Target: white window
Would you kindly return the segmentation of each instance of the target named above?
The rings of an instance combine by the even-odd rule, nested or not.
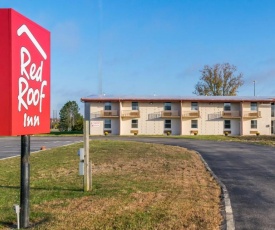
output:
[[[231,129],[231,120],[224,120],[224,129]]]
[[[104,128],[107,129],[111,129],[111,120],[109,119],[105,119],[104,122]]]
[[[198,121],[196,120],[191,120],[191,128],[198,128]]]
[[[111,102],[106,102],[104,106],[104,110],[112,110],[112,106]]]
[[[139,110],[138,102],[132,102],[132,110]]]
[[[231,103],[224,103],[224,111],[231,111]]]
[[[165,103],[164,104],[164,110],[171,110],[171,102],[167,102]]]
[[[251,120],[251,129],[257,129],[257,120]]]
[[[251,102],[251,111],[257,111],[258,110],[257,106],[257,102]]]
[[[191,102],[191,110],[198,110],[198,102]]]
[[[164,127],[166,129],[171,129],[171,120],[165,120]]]
[[[138,120],[134,119],[133,119],[131,123],[131,127],[134,128],[138,128]]]

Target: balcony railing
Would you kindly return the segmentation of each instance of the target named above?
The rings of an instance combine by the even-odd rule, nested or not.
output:
[[[243,117],[246,118],[257,118],[261,117],[261,112],[259,111],[243,111]]]
[[[174,110],[171,110],[167,111],[161,111],[161,117],[164,118],[174,118],[172,117],[176,118],[174,117],[180,117],[179,112],[180,111]]]
[[[222,117],[225,118],[240,118],[241,117],[240,112],[241,111],[223,111],[222,113]]]
[[[108,117],[106,118],[110,117],[108,118],[113,117],[118,117],[118,111],[116,110],[101,110],[103,111],[99,111],[97,112],[91,113],[91,117],[93,118],[102,117]]]
[[[200,113],[201,112],[197,111],[193,110],[195,111],[183,111],[182,113],[182,117],[185,118],[199,118],[200,117]]]
[[[126,118],[139,118],[140,116],[140,111],[138,110],[122,110],[121,113],[121,117]]]

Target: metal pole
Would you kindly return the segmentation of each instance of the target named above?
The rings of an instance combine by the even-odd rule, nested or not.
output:
[[[253,81],[254,85],[254,97],[255,95],[255,80]]]
[[[21,176],[20,197],[20,209],[21,207],[20,214],[20,226],[23,228],[27,228],[29,225],[29,201],[30,181],[30,136],[28,135],[22,135],[21,138]]]

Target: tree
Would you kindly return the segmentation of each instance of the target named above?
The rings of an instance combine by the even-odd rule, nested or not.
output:
[[[216,64],[212,67],[205,65],[203,70],[201,70],[202,75],[199,82],[195,86],[195,90],[193,93],[197,95],[216,96],[236,96],[238,88],[244,84],[243,77],[242,73],[235,75],[234,73],[238,70],[235,66],[228,63],[222,64]]]
[[[65,131],[70,131],[79,130],[77,131],[83,130],[83,117],[79,112],[80,108],[79,110],[78,104],[74,101],[68,101],[62,108],[59,113],[60,117],[60,121],[59,126],[60,130]]]

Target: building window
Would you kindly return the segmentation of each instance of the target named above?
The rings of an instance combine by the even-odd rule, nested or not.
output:
[[[224,111],[231,111],[231,103],[224,103]]]
[[[167,102],[165,103],[164,104],[164,110],[171,110],[171,102]]]
[[[231,121],[229,120],[224,120],[224,129],[231,129]]]
[[[110,119],[106,119],[105,121],[104,119],[104,128],[107,129],[111,129],[111,120]]]
[[[251,120],[251,129],[257,129],[257,120]]]
[[[191,110],[198,110],[198,103],[196,102],[191,102]]]
[[[139,110],[138,102],[132,102],[132,110]]]
[[[198,121],[196,120],[191,120],[191,128],[198,128]]]
[[[164,128],[167,129],[171,129],[171,120],[165,120]]]
[[[273,102],[271,105],[271,117],[274,117],[275,115],[275,106]]]
[[[257,102],[251,102],[251,111],[257,111],[258,110],[257,107]]]
[[[135,120],[132,120],[131,124],[131,128],[138,128],[138,120],[134,119]]]
[[[112,106],[111,102],[106,102],[104,106],[104,110],[112,110]]]

